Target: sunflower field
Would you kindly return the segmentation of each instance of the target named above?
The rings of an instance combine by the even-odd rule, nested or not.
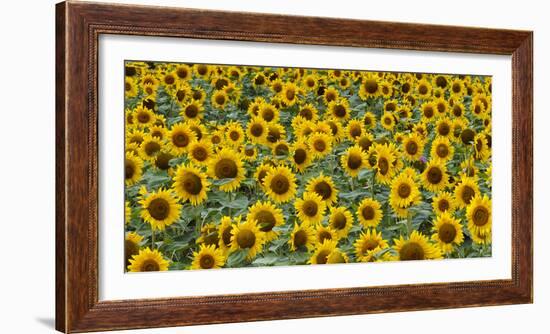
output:
[[[129,272],[392,261],[484,257],[491,256],[491,77],[464,75],[386,72],[126,61],[125,69],[125,270]]]

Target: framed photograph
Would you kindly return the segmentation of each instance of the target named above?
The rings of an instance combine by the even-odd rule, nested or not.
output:
[[[56,328],[63,333],[157,327],[525,303],[532,303],[532,140],[533,46],[532,31],[521,31],[156,7],[101,4],[66,1],[56,6]]]

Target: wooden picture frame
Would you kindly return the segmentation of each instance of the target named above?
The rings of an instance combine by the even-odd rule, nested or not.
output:
[[[526,303],[533,301],[532,206],[533,172],[533,32],[521,31],[323,18],[106,4],[67,1],[57,4],[56,13],[56,329],[65,332],[75,332],[175,326],[201,324],[419,310]],[[449,283],[347,288],[197,297],[112,301],[98,301],[98,181],[97,145],[98,37],[102,34],[181,37],[190,38],[249,41],[413,50],[508,55],[512,56],[512,204],[512,279]]]

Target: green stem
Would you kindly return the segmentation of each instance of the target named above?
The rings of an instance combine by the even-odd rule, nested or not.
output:
[[[151,238],[152,250],[156,249],[155,248],[155,231],[153,227],[151,227]]]
[[[407,231],[409,238],[411,234],[413,229],[412,222],[412,214],[410,209],[408,209],[407,218]]]
[[[377,171],[373,170],[371,184],[371,196],[373,200],[375,195],[375,193],[374,195],[375,191],[375,180],[376,172]]]
[[[351,191],[354,191],[355,189],[355,178],[353,177],[350,178],[350,183]]]

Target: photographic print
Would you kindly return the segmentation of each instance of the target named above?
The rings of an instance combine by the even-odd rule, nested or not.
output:
[[[125,147],[125,272],[356,263],[491,257],[491,111],[491,76],[437,73],[410,73],[374,71],[143,61],[126,61],[124,65]]]

